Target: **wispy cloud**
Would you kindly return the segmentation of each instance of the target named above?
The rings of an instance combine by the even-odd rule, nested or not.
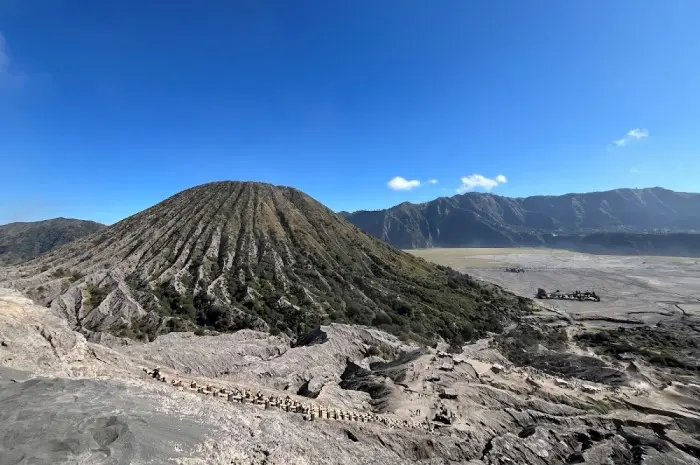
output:
[[[0,33],[0,72],[5,72],[9,64],[9,57],[6,51],[6,41],[3,35]]]
[[[0,88],[22,87],[26,79],[26,74],[19,70],[15,69],[11,60],[10,57],[4,36],[0,32]]]
[[[387,185],[390,189],[400,191],[407,191],[415,189],[420,187],[424,185],[433,185],[438,184],[439,181],[436,179],[430,179],[427,181],[413,180],[409,180],[404,178],[400,176],[396,176],[389,181]]]
[[[629,173],[636,174],[640,173],[640,171],[639,169],[635,167],[631,167],[629,171],[631,172]]]
[[[461,186],[457,189],[457,193],[463,193],[481,188],[486,191],[489,191],[501,184],[507,183],[507,179],[505,175],[500,174],[493,178],[488,178],[479,174],[474,174],[461,178]]]
[[[636,128],[629,131],[621,138],[614,141],[613,142],[614,145],[621,147],[626,145],[633,141],[643,139],[649,137],[649,130]]]

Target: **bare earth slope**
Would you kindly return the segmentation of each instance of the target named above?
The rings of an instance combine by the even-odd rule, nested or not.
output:
[[[365,233],[308,196],[295,189],[250,182],[216,182],[189,189],[85,239],[70,244],[16,268],[0,270],[0,281],[19,289],[53,309],[86,334],[97,331],[106,331],[138,338],[176,330],[193,330],[199,326],[224,331],[248,328],[299,335],[327,322],[367,323],[418,340],[432,340],[437,335],[456,344],[489,331],[497,331],[526,305],[524,300],[463,275],[404,253]]]
[[[32,259],[44,253],[77,239],[101,230],[107,227],[96,222],[74,219],[56,218],[50,220],[31,222],[18,222],[0,225],[0,265],[11,265]]]
[[[109,348],[88,342],[45,308],[36,306],[13,290],[0,290],[0,464],[144,464],[151,463],[264,465],[303,464],[519,464],[546,465],[572,463],[602,464],[700,464],[699,384],[688,381],[663,383],[640,361],[635,375],[622,376],[623,382],[614,387],[573,378],[561,379],[538,370],[514,366],[484,340],[465,347],[460,355],[407,346],[391,336],[372,329],[342,325],[325,326],[303,337],[300,344],[292,348],[284,337],[248,330],[225,335],[196,337],[191,333],[167,334],[150,343],[130,343]],[[342,418],[319,417],[307,422],[302,414],[254,402],[240,403],[187,388],[193,383],[230,391],[242,389],[342,413]],[[140,369],[158,366],[167,379],[164,383],[149,377]],[[632,374],[627,363],[601,361],[609,370]],[[380,346],[384,359],[368,354],[372,346]],[[385,421],[360,421],[371,416]]]
[[[298,416],[262,410],[188,392],[147,378],[138,364],[114,351],[86,341],[82,335],[72,331],[46,309],[34,305],[14,291],[0,288],[0,444],[0,464],[145,464],[149,463],[268,465],[328,463],[362,464],[367,463],[411,463],[389,448],[383,448],[376,437],[367,444],[359,445],[348,438],[347,429],[359,436],[363,434],[384,434],[387,440],[406,444],[405,449],[410,454],[411,444],[422,440],[411,431],[391,431],[370,425],[363,427],[338,423],[307,423]]]

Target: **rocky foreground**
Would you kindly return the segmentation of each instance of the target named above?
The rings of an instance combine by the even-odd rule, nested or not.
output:
[[[683,464],[700,463],[700,384],[693,376],[680,376],[670,382],[640,361],[603,361],[608,376],[599,383],[512,365],[487,339],[464,347],[460,355],[408,346],[384,332],[359,326],[326,325],[293,343],[289,338],[250,330],[214,336],[196,336],[191,333],[170,333],[146,344],[104,335],[91,342],[46,308],[37,306],[14,290],[0,290],[0,464],[57,463],[100,464],[178,463],[183,464],[371,464],[446,463],[507,464],[608,463]],[[569,354],[574,366],[592,358],[591,353],[579,354],[573,344]]]

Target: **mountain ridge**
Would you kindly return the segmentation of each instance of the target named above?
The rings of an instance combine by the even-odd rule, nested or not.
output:
[[[60,217],[32,222],[16,222],[0,225],[0,265],[11,265],[35,258],[40,255],[79,238],[104,229],[105,225],[93,221]]]
[[[400,203],[386,208],[366,209],[361,209],[352,211],[344,210],[339,211],[336,213],[349,215],[361,212],[379,212],[403,206],[413,207],[420,206],[442,199],[449,199],[460,196],[471,195],[480,195],[497,197],[516,200],[542,198],[554,198],[576,196],[592,194],[603,194],[614,193],[620,191],[647,191],[668,192],[682,195],[691,196],[700,195],[700,193],[681,191],[677,191],[659,186],[652,186],[654,187],[636,188],[624,187],[612,189],[581,192],[569,192],[562,194],[538,194],[526,196],[508,196],[490,192],[480,192],[474,191],[457,194],[450,196],[440,196],[433,199],[422,202],[418,202],[404,201]]]
[[[627,188],[579,194],[574,193],[557,196],[505,197],[490,193],[471,192],[450,197],[441,197],[431,201],[418,204],[404,202],[388,209],[347,213],[343,216],[358,227],[398,248],[501,246],[547,246],[543,233],[573,234],[611,232],[639,233],[661,230],[679,232],[700,231],[700,194],[677,192],[658,187],[640,189]]]

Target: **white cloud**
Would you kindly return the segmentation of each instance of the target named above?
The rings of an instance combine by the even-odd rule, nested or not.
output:
[[[638,168],[634,167],[630,168],[630,173],[637,174],[640,172]]]
[[[0,78],[2,78],[9,74],[9,70],[10,62],[9,56],[6,50],[6,40],[2,34],[0,34]]]
[[[27,76],[23,73],[14,69],[13,68],[9,54],[7,50],[5,37],[0,32],[0,88],[5,86],[8,87],[22,87]]]
[[[396,176],[388,182],[388,187],[393,190],[406,191],[411,190],[417,188],[421,186],[421,182],[418,180],[408,180],[400,176]]]
[[[480,188],[484,189],[485,191],[489,191],[499,185],[507,182],[507,178],[501,174],[492,179],[479,174],[473,174],[461,178],[461,186],[457,189],[457,193],[463,193]]]
[[[400,176],[396,176],[388,182],[388,187],[393,190],[401,191],[405,191],[412,190],[427,184],[433,185],[438,184],[439,181],[436,179],[430,179],[426,181],[414,180],[408,180]]]
[[[5,72],[9,65],[9,57],[5,50],[5,46],[6,42],[3,35],[0,33],[0,72]]]
[[[617,140],[613,141],[613,144],[620,147],[627,145],[629,142],[646,138],[650,135],[648,131],[649,130],[636,128],[632,129],[625,134],[625,136]]]

